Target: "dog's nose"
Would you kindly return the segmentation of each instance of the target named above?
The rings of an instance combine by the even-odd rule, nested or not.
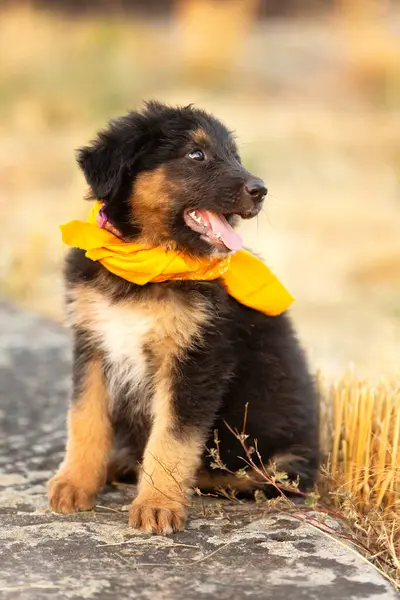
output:
[[[259,202],[263,201],[263,200],[266,195],[268,191],[263,180],[256,178],[248,180],[244,187],[245,193],[252,198],[253,202]]]

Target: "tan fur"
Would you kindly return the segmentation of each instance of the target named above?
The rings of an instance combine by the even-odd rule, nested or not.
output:
[[[197,477],[196,486],[203,490],[234,490],[244,492],[248,492],[263,486],[262,482],[256,478],[255,474],[253,475],[240,476],[229,473],[209,473],[201,471]]]
[[[205,301],[196,298],[189,304],[172,291],[167,289],[156,297],[148,298],[143,302],[121,301],[114,303],[98,290],[88,285],[81,284],[75,287],[70,294],[69,317],[74,326],[83,328],[92,334],[94,341],[104,345],[107,350],[107,343],[103,338],[106,332],[105,328],[107,323],[117,329],[116,338],[121,338],[132,322],[136,322],[136,335],[143,335],[143,344],[153,347],[154,353],[164,357],[165,346],[160,345],[160,341],[165,342],[172,352],[177,353],[184,349],[189,347],[196,341],[200,326],[207,318],[209,307]]]
[[[207,317],[208,307],[204,301],[196,300],[189,304],[180,300],[179,296],[167,289],[164,294],[141,302],[122,301],[115,303],[95,288],[87,285],[77,285],[70,294],[70,319],[73,325],[84,329],[92,336],[94,344],[102,349],[106,359],[113,367],[111,379],[111,397],[113,392],[113,387],[126,383],[133,389],[139,390],[143,400],[138,407],[142,409],[144,404],[149,406],[149,398],[153,393],[153,388],[147,377],[148,364],[144,350],[151,353],[157,362],[166,355],[175,356],[196,342],[200,325]]]
[[[132,213],[134,220],[142,227],[142,232],[136,242],[148,245],[161,245],[171,249],[175,247],[175,243],[171,241],[171,236],[167,222],[173,199],[171,184],[167,177],[164,165],[151,171],[140,173],[136,178],[131,201],[132,205]]]
[[[161,331],[157,328],[149,339],[149,346],[152,350],[157,366],[154,394],[152,400],[152,410],[153,424],[149,440],[144,455],[138,495],[132,506],[130,516],[130,524],[144,531],[164,534],[183,529],[186,519],[187,493],[192,484],[200,460],[202,449],[201,440],[197,432],[187,433],[185,439],[177,439],[173,432],[174,418],[172,407],[172,368],[174,359],[185,349],[195,343],[200,324],[205,320],[207,312],[205,305],[189,307],[173,298],[163,302],[157,301],[152,308],[153,317],[162,329],[162,340],[158,339]]]
[[[86,374],[82,390],[78,398],[74,398],[68,415],[68,439],[65,459],[58,472],[49,482],[49,501],[53,510],[66,513],[74,512],[79,509],[88,510],[93,506],[95,495],[105,482],[108,457],[111,449],[112,439],[112,432],[108,414],[108,399],[104,384],[100,361],[95,356],[87,367]]]
[[[130,524],[144,531],[164,534],[183,529],[186,519],[186,508],[188,501],[188,491],[193,482],[200,460],[202,449],[201,439],[196,431],[186,433],[185,439],[178,439],[173,431],[174,419],[172,408],[171,370],[173,354],[170,347],[161,359],[160,351],[160,367],[157,373],[154,397],[152,407],[153,424],[149,440],[145,450],[139,488],[139,494],[132,506],[130,516]]]
[[[211,146],[211,140],[207,133],[202,129],[200,128],[198,129],[192,133],[192,139],[194,143],[199,145],[201,147],[206,147],[206,148]]]
[[[110,372],[109,386],[111,407],[117,389],[125,385],[132,391],[137,391],[141,401],[132,408],[136,411],[146,411],[152,390],[150,381],[147,375],[147,367],[146,356],[144,351],[150,331],[154,324],[150,312],[137,303],[130,303],[126,302],[114,303],[98,290],[86,285],[80,285],[75,287],[71,295],[70,309],[72,322],[75,326],[83,328],[92,339],[94,346],[102,349],[105,359],[112,368]]]

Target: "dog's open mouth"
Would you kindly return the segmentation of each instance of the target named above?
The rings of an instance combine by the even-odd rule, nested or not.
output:
[[[200,234],[200,238],[216,248],[222,250],[234,251],[242,249],[242,238],[233,228],[228,221],[225,215],[201,209],[193,209],[185,211],[184,218],[187,225],[194,231]]]

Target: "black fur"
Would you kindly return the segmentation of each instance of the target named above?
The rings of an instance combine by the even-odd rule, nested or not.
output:
[[[249,445],[256,445],[265,463],[278,453],[289,453],[298,457],[289,474],[293,479],[300,475],[302,488],[309,488],[315,482],[318,466],[318,404],[313,380],[287,314],[272,318],[245,307],[228,295],[219,280],[208,282],[166,282],[140,287],[120,279],[86,258],[81,250],[72,250],[67,260],[66,277],[69,287],[83,282],[96,287],[115,302],[128,299],[139,301],[148,296],[163,298],[172,293],[184,298],[189,303],[196,297],[206,297],[212,308],[200,342],[176,360],[173,377],[176,436],[185,436],[194,426],[204,432],[204,467],[211,468],[207,449],[214,446],[214,429],[218,430],[222,461],[233,471],[243,467],[243,450],[224,422],[241,431],[246,403],[248,407],[246,431]],[[202,208],[226,214],[232,222],[238,214],[249,217],[256,213],[242,194],[243,185],[252,175],[242,167],[232,135],[218,120],[193,107],[173,108],[150,102],[143,113],[133,113],[112,123],[92,145],[79,151],[78,161],[91,188],[92,196],[103,200],[111,223],[128,239],[137,239],[144,232],[145,224],[135,220],[134,203],[132,212],[131,199],[137,175],[164,165],[167,185],[172,189],[170,211],[166,217],[171,239],[178,247],[195,255],[209,254],[213,249],[185,224],[182,212],[188,208]],[[122,390],[113,416],[120,461],[118,468],[121,474],[141,460],[151,423],[146,417],[130,420],[126,417],[126,407],[137,400]],[[204,130],[211,141],[208,160],[201,164],[188,160],[187,155],[193,148],[192,132],[199,129]],[[88,353],[80,331],[76,348],[77,378]]]

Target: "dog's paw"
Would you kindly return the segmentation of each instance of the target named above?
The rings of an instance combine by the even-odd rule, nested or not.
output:
[[[159,498],[143,498],[139,495],[134,501],[131,506],[129,518],[129,525],[143,532],[152,533],[159,535],[167,535],[184,529],[187,517],[187,512],[185,502],[174,502],[167,499]]]
[[[48,495],[50,508],[54,511],[67,514],[69,513],[73,513],[80,510],[84,511],[92,509],[94,504],[94,495],[79,487],[72,484],[70,480],[65,475],[56,475],[49,481],[48,488]]]

